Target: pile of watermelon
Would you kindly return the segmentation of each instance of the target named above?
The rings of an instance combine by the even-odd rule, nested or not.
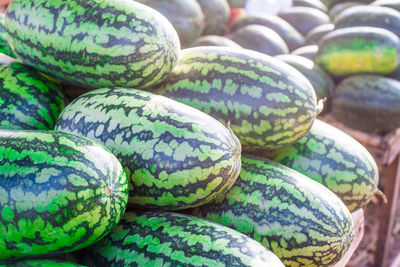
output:
[[[318,115],[331,112],[338,120],[355,128],[370,132],[385,133],[400,126],[400,81],[395,80],[399,72],[400,22],[399,1],[377,1],[352,7],[345,1],[293,0],[293,6],[276,15],[251,15],[242,10],[245,1],[208,0],[163,1],[151,0],[13,0],[1,22],[0,35],[0,264],[7,266],[228,266],[334,266],[346,254],[353,240],[355,231],[351,213],[364,207],[378,191],[378,168],[373,158],[361,144],[340,130],[318,119]]]

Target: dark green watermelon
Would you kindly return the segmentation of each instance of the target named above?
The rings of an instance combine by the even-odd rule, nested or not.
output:
[[[323,24],[319,26],[316,27],[309,32],[306,37],[306,44],[309,45],[318,45],[319,42],[322,37],[335,29],[335,25],[330,23],[328,24]]]
[[[113,232],[99,243],[83,252],[86,264],[91,267],[104,266],[140,266],[144,267],[151,266],[224,266],[228,267],[235,266],[254,266],[283,267],[282,262],[273,253],[256,241],[241,233],[216,223],[187,215],[169,212],[149,212],[141,213],[127,212],[122,219],[118,226],[114,228]]]
[[[386,7],[392,8],[398,11],[400,11],[400,2],[397,0],[377,0],[371,3],[371,5]]]
[[[195,40],[190,46],[191,47],[204,46],[224,46],[240,48],[241,46],[235,42],[226,37],[215,35],[205,35]]]
[[[301,56],[309,59],[310,60],[314,61],[316,57],[317,53],[319,49],[318,45],[309,45],[298,48],[290,53],[297,56]]]
[[[203,35],[221,35],[225,34],[228,30],[228,24],[230,16],[230,8],[227,0],[197,0],[204,14],[205,18],[205,27],[203,31]]]

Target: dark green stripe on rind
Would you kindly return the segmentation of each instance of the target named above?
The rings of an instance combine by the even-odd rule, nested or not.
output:
[[[86,138],[66,133],[54,131],[22,131],[0,130],[0,260],[39,256],[49,256],[81,249],[101,240],[119,221],[125,210],[128,197],[128,185],[126,177],[121,165],[115,157],[96,143]]]
[[[55,129],[71,132],[85,136],[102,143],[116,155],[124,167],[130,181],[130,204],[138,208],[157,209],[180,209],[197,206],[208,202],[220,194],[224,194],[232,185],[238,176],[240,168],[240,143],[231,131],[209,116],[197,110],[167,98],[147,92],[132,89],[118,88],[111,89],[99,89],[82,95],[69,104],[60,116]]]
[[[123,217],[119,225],[114,228],[111,234],[94,246],[89,248],[82,253],[85,257],[87,266],[198,266],[216,266],[220,267],[245,266],[255,266],[284,267],[281,261],[271,252],[254,240],[245,235],[224,226],[202,219],[182,214],[167,212],[156,212],[138,213],[128,212]]]
[[[11,57],[16,58],[16,56],[12,50],[8,42],[8,40],[6,30],[4,25],[4,21],[5,15],[2,13],[0,13],[0,53],[7,55]]]
[[[268,153],[271,159],[298,171],[322,184],[334,192],[346,205],[350,211],[354,211],[364,206],[377,191],[379,175],[377,166],[374,160],[368,151],[359,143],[351,137],[340,130],[330,125],[319,120],[315,120],[314,124],[307,135],[294,144]]]
[[[349,127],[370,133],[385,134],[400,127],[400,81],[393,79],[384,77],[377,75],[353,75],[340,83],[335,89],[332,104],[332,113],[337,120]]]
[[[232,129],[241,141],[244,150],[274,149],[294,142],[306,134],[316,115],[316,98],[314,90],[310,83],[302,74],[292,67],[278,60],[263,54],[248,50],[223,47],[196,47],[183,50],[179,62],[162,85],[161,94],[201,110],[224,123],[230,121]]]
[[[0,264],[0,267],[84,267],[86,266],[74,263],[61,261],[56,260],[44,259],[43,260],[37,259],[39,260],[35,260],[15,261],[4,264]]]
[[[331,266],[340,260],[348,249],[353,239],[354,233],[353,221],[350,213],[341,200],[325,187],[295,171],[277,163],[261,158],[242,156],[242,169],[240,175],[232,189],[225,195],[210,203],[194,209],[191,214],[223,224],[239,231],[255,239],[274,252],[286,266],[298,267],[299,266],[316,267]]]
[[[162,82],[176,63],[180,47],[177,33],[167,19],[155,10],[134,1],[90,0],[63,1],[59,0],[50,1],[44,0],[27,1],[23,0],[14,0],[8,10],[5,22],[10,44],[16,54],[23,62],[36,68],[43,73],[60,80],[86,87],[99,88],[108,86],[147,87]]]
[[[65,105],[65,99],[55,84],[42,77],[38,72],[31,68],[18,62],[0,63],[0,128],[4,129],[27,130],[47,130],[54,129],[55,124],[58,117]]]

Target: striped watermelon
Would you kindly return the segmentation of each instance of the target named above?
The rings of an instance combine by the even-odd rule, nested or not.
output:
[[[239,173],[241,146],[235,135],[231,131],[209,116],[197,110],[167,98],[144,91],[121,88],[95,90],[80,96],[70,103],[61,114],[57,123],[56,129],[70,132],[86,136],[103,144],[115,154],[121,162],[128,176],[130,187],[130,196],[129,203],[136,208],[172,210],[197,206],[208,202],[220,194],[224,194],[234,183]]]
[[[9,61],[6,58],[0,65],[0,128],[4,129],[27,130],[47,130],[54,129],[55,124],[58,117],[65,105],[66,100],[55,84],[49,81],[33,69],[21,63]]]
[[[0,13],[0,53],[7,55],[11,57],[16,58],[16,56],[12,50],[8,42],[8,40],[6,30],[4,24],[5,15],[2,13]]]
[[[128,183],[124,172],[116,157],[93,141],[79,136],[57,131],[32,131],[0,130],[0,260],[5,260],[41,256],[50,256],[77,250],[84,248],[102,239],[119,221],[125,210],[128,198]]]
[[[47,259],[36,259],[38,260],[31,259],[33,260],[15,261],[4,264],[0,264],[0,267],[84,267],[86,266],[82,265],[74,263],[55,260]]]
[[[134,1],[94,0],[34,0],[30,1],[20,0],[13,0],[8,9],[5,21],[5,25],[11,47],[20,60],[26,64],[33,66],[48,76],[77,85],[85,87],[97,88],[109,86],[146,87],[162,82],[176,63],[180,47],[178,36],[175,30],[166,18],[155,10]]]
[[[331,266],[338,262],[348,249],[354,237],[354,228],[351,214],[341,200],[325,187],[295,171],[277,163],[261,158],[251,157],[242,155],[242,168],[238,180],[229,192],[210,203],[194,209],[191,214],[231,227],[255,239],[274,252],[287,267],[296,267],[300,266],[315,267]]]
[[[237,135],[245,150],[251,150],[274,149],[294,142],[306,134],[312,123],[317,113],[315,92],[308,80],[294,68],[276,59],[261,53],[249,50],[224,47],[196,47],[183,50],[179,62],[162,85],[158,92],[168,97],[201,110],[224,123],[230,121],[233,132]]]
[[[351,212],[361,208],[367,204],[378,189],[378,183],[379,175],[377,166],[374,160],[368,151],[359,143],[347,134],[336,128],[319,120],[316,119],[308,134],[297,142],[289,146],[273,151],[267,153],[269,158],[293,169],[321,183],[335,193],[346,205]]]
[[[144,267],[151,266],[224,266],[228,267],[237,266],[254,266],[283,267],[282,262],[270,251],[254,240],[245,235],[224,226],[199,218],[172,212],[151,212],[141,213],[127,212],[123,217],[118,225],[113,230],[111,234],[94,246],[84,251],[85,263],[89,266],[140,266]]]

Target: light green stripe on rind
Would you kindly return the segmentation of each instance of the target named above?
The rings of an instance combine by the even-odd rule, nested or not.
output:
[[[54,131],[22,131],[0,130],[0,260],[5,260],[39,256],[49,256],[81,249],[101,240],[117,224],[125,210],[128,198],[128,183],[122,167],[116,158],[97,143],[83,137],[62,132]]]
[[[197,206],[208,202],[229,189],[237,178],[240,168],[240,158],[241,146],[235,135],[220,123],[204,113],[165,97],[138,90],[121,88],[95,90],[80,96],[68,105],[59,118],[56,129],[70,132],[86,136],[103,144],[115,154],[123,165],[130,181],[130,204],[139,208],[172,210]]]
[[[284,166],[266,159],[247,156],[242,156],[242,167],[240,175],[235,184],[227,194],[218,198],[214,201],[194,209],[191,214],[231,227],[255,239],[274,252],[286,266],[296,267],[300,266],[317,267],[331,266],[338,262],[348,249],[353,239],[354,233],[353,221],[350,212],[338,197],[325,187],[295,171]]]
[[[8,263],[4,264],[0,264],[0,267],[85,267],[84,265],[76,264],[77,263],[65,262],[56,260],[46,259],[39,259],[35,260],[34,259],[30,260],[20,261],[15,261]]]
[[[224,123],[230,121],[233,132],[237,135],[243,145],[243,149],[249,151],[278,148],[296,141],[308,131],[316,115],[316,96],[313,88],[307,79],[294,68],[274,58],[250,50],[222,47],[196,47],[183,50],[179,62],[159,89],[161,94],[201,110]]]
[[[182,214],[167,212],[153,212],[139,213],[127,212],[123,217],[119,225],[114,228],[111,234],[94,246],[82,251],[85,262],[89,266],[199,266],[229,267],[234,266],[256,266],[283,267],[282,262],[270,251],[254,240],[242,234],[227,227],[202,219]]]
[[[338,129],[319,120],[315,120],[313,125],[308,134],[297,142],[289,146],[273,151],[267,153],[268,157],[273,160],[281,163],[313,179],[322,184],[334,192],[346,205],[351,212],[361,208],[368,203],[377,190],[379,175],[377,166],[374,160],[368,151],[359,143],[348,135]]]
[[[49,76],[81,86],[95,88],[111,86],[135,86],[143,88],[162,82],[176,63],[180,47],[177,33],[167,19],[155,10],[134,1],[88,0],[66,1],[58,0],[53,1],[37,0],[28,2],[21,0],[15,0],[9,7],[5,22],[10,43],[14,51],[23,62],[36,68],[40,71]]]

